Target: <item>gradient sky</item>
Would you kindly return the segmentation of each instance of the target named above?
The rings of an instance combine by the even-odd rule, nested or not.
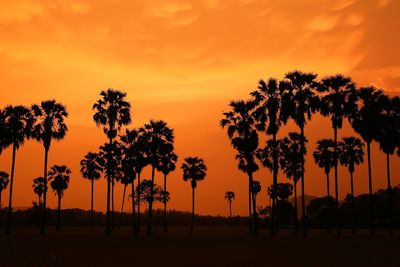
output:
[[[227,214],[224,191],[233,190],[238,195],[232,207],[235,213],[246,214],[247,202],[247,177],[237,170],[233,150],[226,134],[218,125],[230,99],[247,98],[250,91],[256,89],[259,78],[282,77],[286,72],[296,69],[316,72],[322,76],[339,73],[349,75],[360,85],[376,85],[391,94],[400,94],[400,54],[398,49],[400,38],[400,1],[391,0],[259,0],[210,0],[172,1],[150,0],[125,1],[65,0],[20,0],[16,1],[0,0],[0,107],[10,104],[33,104],[52,97],[66,105],[70,114],[68,120],[69,132],[64,141],[52,145],[49,164],[67,164],[73,171],[70,186],[63,199],[63,206],[90,209],[90,183],[79,174],[79,161],[89,151],[95,151],[105,140],[103,132],[94,125],[91,107],[98,97],[100,90],[110,87],[126,91],[132,106],[133,127],[138,127],[151,119],[164,119],[176,131],[176,149],[181,161],[185,156],[196,155],[204,158],[209,170],[205,181],[199,183],[197,191],[197,211],[202,214]],[[17,153],[14,199],[15,206],[30,206],[35,197],[31,188],[33,178],[42,175],[43,147],[35,141],[28,141]],[[305,129],[309,141],[305,183],[307,195],[322,196],[325,192],[325,175],[314,164],[311,156],[316,140],[334,135],[328,119],[317,116]],[[179,210],[189,210],[191,201],[190,184],[182,181],[182,173],[180,168],[169,177],[170,207]],[[373,143],[373,189],[386,187],[385,160],[377,145]],[[355,190],[357,194],[368,191],[366,166],[361,166],[355,172]],[[271,173],[260,171],[255,176],[262,183],[263,189],[258,198],[260,204],[267,204],[266,188],[272,181]],[[101,211],[105,208],[105,179],[96,183],[95,208]],[[349,178],[345,168],[339,168],[340,196],[344,197],[349,190]],[[392,159],[393,184],[400,184],[400,161],[397,156]],[[0,156],[0,169],[10,171],[10,148]],[[347,122],[338,137],[353,135]],[[298,129],[291,123],[281,130],[281,135]],[[116,195],[116,206],[120,205],[122,188],[119,184]],[[56,207],[56,197],[50,192],[49,206]],[[162,176],[157,173],[156,182],[162,184]],[[289,181],[280,173],[279,181]],[[149,177],[150,172],[146,169],[144,177]],[[3,206],[7,196],[7,192],[3,196]]]

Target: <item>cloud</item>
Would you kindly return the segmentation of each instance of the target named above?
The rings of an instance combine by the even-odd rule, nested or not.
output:
[[[146,6],[150,15],[161,18],[172,18],[181,13],[191,11],[193,7],[191,3],[187,2],[172,2],[153,0],[154,1],[150,1],[146,2]]]
[[[40,15],[45,11],[45,6],[41,3],[37,1],[23,0],[15,1],[11,1],[5,0],[7,1],[0,1],[0,22],[5,24],[17,22],[21,23],[22,22],[26,22],[30,21],[34,17]]]

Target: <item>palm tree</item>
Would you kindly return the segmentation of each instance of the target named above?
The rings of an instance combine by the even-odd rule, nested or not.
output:
[[[12,149],[12,164],[11,169],[9,199],[8,214],[8,218],[6,226],[6,235],[10,234],[11,230],[12,204],[14,173],[15,169],[16,157],[16,153],[19,148],[24,144],[25,140],[29,138],[31,133],[33,122],[33,118],[30,109],[23,106],[20,105],[16,106],[7,106],[4,110],[4,121],[9,135],[11,139]]]
[[[8,126],[6,122],[6,118],[4,110],[1,110],[0,108],[0,155],[1,155],[4,149],[11,145],[12,141],[12,139],[10,135],[10,130],[9,132]]]
[[[38,197],[38,203],[40,209],[42,205],[42,196],[44,193],[46,184],[43,177],[38,177],[33,180],[33,184],[32,187],[34,192]]]
[[[378,140],[381,150],[386,154],[387,172],[387,185],[388,201],[390,216],[390,235],[393,236],[394,234],[394,224],[393,203],[392,188],[391,184],[390,165],[390,156],[394,154],[397,144],[397,143],[400,138],[400,113],[398,112],[400,109],[400,98],[396,97],[392,99],[384,95],[384,104],[383,111],[380,117],[380,124],[381,122],[380,132],[378,136]]]
[[[71,170],[66,166],[65,165],[59,166],[60,165],[55,165],[50,168],[50,170],[48,174],[51,187],[58,198],[57,220],[57,224],[56,229],[57,232],[60,231],[61,211],[61,201],[65,191],[68,187],[68,186],[70,179]]]
[[[324,94],[321,99],[320,111],[322,115],[331,117],[332,127],[334,131],[334,164],[335,186],[336,210],[336,217],[337,235],[340,236],[339,212],[338,179],[338,171],[337,136],[338,129],[342,129],[343,118],[348,117],[356,112],[357,106],[356,102],[357,100],[357,95],[355,92],[355,86],[350,77],[346,77],[342,75],[328,76],[322,80],[318,90]]]
[[[249,181],[249,188],[248,186],[249,198],[248,202],[249,208],[249,232],[257,235],[257,211],[256,207],[252,202],[254,203],[255,197],[251,190],[253,179],[253,173],[258,170],[258,166],[255,161],[256,151],[258,147],[258,136],[257,132],[259,124],[256,118],[256,113],[257,103],[251,100],[244,101],[241,100],[237,101],[231,101],[229,105],[232,110],[223,113],[224,117],[220,122],[220,126],[223,128],[227,127],[227,133],[232,145],[237,151],[236,159],[238,160],[238,169],[247,174]]]
[[[47,101],[42,101],[40,105],[32,105],[32,113],[36,120],[33,129],[32,135],[35,139],[43,144],[44,148],[44,179],[46,189],[47,187],[47,173],[48,155],[50,148],[52,140],[62,140],[65,136],[68,130],[67,126],[65,122],[65,118],[69,116],[65,106],[62,104],[55,101],[57,100],[45,100]],[[45,190],[43,196],[43,207],[42,211],[40,232],[43,236],[45,234],[46,218],[47,196],[47,190]]]
[[[250,94],[255,98],[255,100],[259,105],[257,116],[260,122],[260,126],[264,127],[267,120],[269,125],[266,127],[266,131],[267,135],[272,135],[272,142],[277,143],[277,135],[282,122],[280,117],[281,103],[281,92],[278,81],[275,79],[269,79],[267,83],[263,80],[259,81],[258,89]],[[277,186],[279,163],[278,146],[274,144],[272,151],[272,164],[271,168],[273,173],[273,187],[275,191]],[[273,199],[272,206],[272,214],[271,235],[275,235],[275,231],[276,203],[276,199]]]
[[[196,157],[188,157],[184,159],[184,162],[181,167],[183,171],[183,180],[186,181],[191,181],[192,193],[192,218],[191,222],[190,233],[192,233],[194,228],[195,210],[195,190],[197,186],[197,182],[202,180],[206,177],[207,168],[203,160],[203,159]]]
[[[2,191],[6,189],[9,183],[9,174],[3,171],[0,171],[0,212],[2,208],[2,201],[1,203],[2,197],[1,199],[2,193]]]
[[[260,193],[262,188],[261,187],[261,183],[258,181],[254,180],[252,184],[251,190],[255,197],[254,198],[254,206],[257,206],[256,198],[258,194],[259,193]]]
[[[88,179],[91,183],[91,202],[90,225],[90,232],[94,231],[93,230],[93,224],[94,202],[94,181],[99,179],[101,176],[103,170],[102,166],[105,164],[101,161],[103,160],[99,155],[98,153],[88,152],[85,156],[80,162],[80,167],[81,165],[80,171],[83,177],[83,178]]]
[[[375,235],[375,220],[374,209],[373,194],[372,181],[371,158],[371,152],[370,148],[372,141],[376,140],[378,139],[380,123],[380,117],[384,107],[385,97],[382,91],[372,87],[362,87],[358,92],[360,102],[356,113],[349,117],[350,122],[353,128],[362,138],[367,144],[367,153],[368,169],[369,187],[370,209],[371,236]]]
[[[284,173],[288,178],[293,180],[294,198],[295,218],[295,233],[299,233],[298,221],[297,188],[297,182],[301,179],[302,175],[303,168],[304,158],[307,152],[305,145],[303,145],[307,143],[307,139],[299,134],[294,132],[290,132],[281,142],[281,151],[282,155],[280,159],[280,166]]]
[[[318,87],[317,74],[311,73],[303,73],[299,71],[292,71],[294,72],[287,73],[284,80],[280,82],[282,98],[281,118],[285,124],[289,118],[293,119],[300,129],[300,134],[302,138],[300,140],[304,151],[304,143],[305,137],[304,130],[307,120],[311,120],[312,116],[316,111],[319,106],[319,100],[313,91]],[[304,174],[305,170],[304,161],[301,163],[302,169],[301,183],[302,197],[302,207],[303,233],[304,237],[307,237],[307,224],[305,201]]]
[[[122,144],[115,140],[112,144],[106,143],[102,146],[100,146],[99,151],[100,149],[99,156],[101,158],[102,168],[105,170],[111,170],[107,173],[106,171],[106,177],[111,177],[111,228],[113,231],[115,224],[114,225],[115,220],[114,197],[114,192],[115,184],[121,180],[122,174],[121,162],[122,158],[122,149],[121,145]]]
[[[124,207],[126,191],[127,186],[130,185],[132,186],[131,195],[133,200],[135,195],[134,188],[134,181],[136,178],[136,173],[134,170],[133,165],[133,161],[129,154],[123,153],[124,157],[121,161],[121,167],[122,175],[120,179],[121,184],[124,186],[122,200],[120,218],[120,222],[119,227],[123,226],[122,225],[123,216],[124,212]],[[133,225],[132,223],[133,229],[132,229],[134,237],[136,234],[136,226],[135,228],[136,220],[136,214],[134,201],[133,201],[132,202],[132,213]],[[124,146],[123,148],[123,152],[125,150]]]
[[[157,170],[162,173],[163,173],[164,177],[164,192],[167,192],[167,176],[176,169],[176,165],[178,158],[176,154],[172,151],[168,152],[167,150],[167,152],[162,154],[159,163],[157,167]],[[164,233],[168,232],[167,231],[167,202],[165,198],[163,202],[164,206]],[[167,197],[166,194],[165,197]]]
[[[273,140],[268,140],[266,144],[265,148],[261,148],[257,150],[257,158],[261,161],[262,165],[272,172],[273,172],[274,176],[273,183],[271,189],[273,191],[277,190],[277,180],[277,172],[279,171],[279,162],[282,155],[280,149],[281,144],[281,140],[276,140],[275,136]],[[274,236],[276,234],[277,230],[275,230],[276,210],[275,212],[276,202],[276,195],[272,192],[271,197],[272,201],[271,220],[272,220],[271,225],[271,236]],[[278,165],[274,165],[277,161]],[[277,224],[276,227],[277,228]]]
[[[235,193],[232,191],[229,191],[225,192],[225,199],[228,203],[229,207],[229,217],[231,220],[232,216],[232,203],[235,198]]]
[[[136,193],[139,197],[135,197],[135,191],[134,184],[132,184],[132,191],[131,193],[132,199],[137,201],[137,209],[138,207],[137,216],[137,221],[133,217],[133,234],[136,235],[140,230],[140,213],[141,193],[140,189],[141,179],[140,180],[142,170],[149,164],[146,151],[147,147],[146,148],[147,144],[141,133],[137,129],[129,130],[127,129],[124,135],[120,136],[120,140],[123,145],[124,155],[125,157],[129,157],[129,162],[130,160],[133,169],[137,175],[138,184]],[[134,211],[136,207],[132,206],[132,210]],[[132,205],[134,205],[135,201],[132,201]],[[135,217],[135,213],[131,214]]]
[[[363,149],[364,145],[360,139],[355,137],[344,137],[341,142],[338,143],[338,148],[340,164],[348,168],[350,176],[351,194],[351,199],[353,212],[352,231],[354,235],[356,232],[355,209],[354,196],[354,192],[353,175],[355,170],[355,166],[363,163],[364,157],[364,153]]]
[[[327,188],[327,197],[329,200],[330,196],[330,182],[329,175],[331,170],[335,165],[335,144],[333,140],[329,139],[322,139],[318,141],[317,142],[317,147],[315,151],[313,153],[314,160],[318,167],[323,168],[326,176]],[[330,219],[329,217],[328,227],[328,233],[331,233],[331,221],[330,223],[331,217]],[[330,217],[330,203],[328,200],[328,208],[329,216]]]
[[[109,144],[112,145],[115,137],[117,136],[118,132],[122,127],[131,123],[131,119],[130,112],[131,107],[130,103],[126,101],[127,94],[123,92],[109,88],[109,89],[101,91],[100,96],[102,97],[92,106],[95,111],[93,118],[97,126],[102,126],[104,132],[107,136],[109,140]],[[111,235],[110,199],[111,187],[111,183],[113,178],[111,175],[110,164],[107,164],[106,174],[107,178],[107,207],[106,234]],[[111,162],[111,157],[106,160]]]
[[[151,180],[154,185],[155,172],[160,160],[160,158],[163,153],[167,153],[173,151],[174,131],[167,126],[167,123],[161,120],[157,121],[152,120],[143,126],[139,131],[147,144],[147,157],[152,168],[152,178]],[[148,214],[148,218],[146,235],[149,236],[152,234],[152,219],[153,199],[153,195],[150,199]]]

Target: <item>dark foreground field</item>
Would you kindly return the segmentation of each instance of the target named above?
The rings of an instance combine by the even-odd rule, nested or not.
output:
[[[365,231],[354,238],[346,230],[339,240],[334,235],[328,236],[322,231],[311,231],[309,237],[306,241],[300,236],[294,236],[291,231],[282,231],[276,239],[270,238],[265,231],[257,238],[247,235],[244,228],[239,228],[231,230],[227,228],[204,228],[197,228],[195,234],[189,234],[186,228],[172,228],[167,236],[162,235],[157,228],[153,237],[149,238],[142,236],[135,238],[130,237],[130,231],[126,229],[117,232],[110,238],[105,237],[103,231],[99,230],[91,234],[82,228],[66,228],[60,233],[55,233],[51,228],[46,237],[39,237],[35,229],[25,228],[17,228],[11,237],[0,236],[0,266],[115,266],[286,266],[295,267],[304,266],[311,267],[338,266],[365,267],[374,266],[378,267],[393,266],[400,266],[400,237],[391,238],[387,236],[387,231],[382,231],[374,238],[370,238]]]

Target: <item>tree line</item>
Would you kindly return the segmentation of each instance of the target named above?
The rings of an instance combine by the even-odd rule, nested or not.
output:
[[[170,197],[167,188],[167,176],[175,170],[178,158],[174,151],[174,130],[168,126],[166,122],[161,120],[152,120],[139,128],[127,129],[131,122],[131,105],[126,99],[127,93],[109,88],[100,92],[100,97],[93,106],[93,119],[97,126],[101,127],[109,142],[100,146],[98,152],[88,152],[80,162],[82,176],[91,182],[91,203],[90,230],[93,231],[94,200],[94,182],[104,176],[107,183],[106,234],[110,236],[116,225],[114,199],[114,186],[118,181],[124,185],[123,196],[125,200],[126,188],[131,184],[132,212],[132,235],[137,235],[140,230],[140,212],[141,202],[148,202],[146,235],[150,236],[152,232],[153,201],[161,201],[164,205],[164,232],[167,232],[167,203]],[[68,130],[65,120],[68,116],[66,107],[55,100],[46,100],[37,105],[27,107],[20,105],[14,106],[10,105],[0,110],[0,153],[10,146],[12,150],[11,175],[5,172],[0,172],[0,201],[2,191],[9,186],[9,198],[7,211],[6,234],[11,234],[14,174],[18,149],[29,139],[34,139],[43,144],[44,150],[44,167],[43,176],[35,178],[32,185],[34,193],[38,196],[38,207],[40,211],[40,234],[44,235],[46,227],[47,193],[49,183],[58,199],[57,230],[60,230],[61,212],[61,201],[69,183],[71,171],[66,165],[54,165],[48,170],[48,156],[52,142],[62,140],[66,135]],[[183,171],[183,180],[191,182],[192,194],[192,222],[189,230],[193,231],[195,215],[195,190],[197,182],[205,178],[207,169],[203,159],[191,156],[184,159],[181,167]],[[141,173],[145,167],[151,167],[151,179],[141,181]],[[156,171],[162,173],[164,180],[164,184],[162,188],[154,183]],[[124,200],[121,211],[123,215]],[[124,127],[126,132],[121,132]]]
[[[326,138],[317,141],[317,148],[313,153],[315,163],[325,171],[327,182],[327,197],[330,197],[329,179],[331,170],[334,170],[334,201],[329,206],[328,213],[332,214],[328,228],[329,233],[331,221],[335,222],[337,236],[341,235],[341,225],[339,220],[338,171],[338,164],[345,166],[349,172],[351,187],[350,202],[354,212],[354,191],[353,178],[356,166],[364,162],[364,144],[366,144],[367,152],[369,198],[370,228],[371,235],[375,235],[375,220],[373,190],[372,185],[371,143],[375,141],[379,143],[380,148],[386,156],[387,174],[387,190],[390,219],[390,232],[393,236],[394,224],[393,197],[390,172],[390,157],[396,152],[400,157],[400,98],[387,96],[383,91],[372,86],[358,88],[351,78],[340,74],[319,79],[317,74],[298,71],[291,71],[280,80],[273,78],[259,81],[258,88],[250,93],[249,99],[230,101],[228,111],[224,113],[219,125],[225,129],[235,150],[239,169],[248,176],[248,188],[249,232],[258,235],[258,218],[260,214],[257,210],[256,195],[260,190],[258,182],[252,178],[260,165],[272,172],[272,185],[268,190],[271,200],[271,236],[277,235],[276,217],[277,212],[277,202],[279,198],[278,177],[279,169],[293,182],[295,217],[295,232],[300,231],[297,216],[297,182],[301,183],[302,228],[304,237],[307,237],[307,219],[305,199],[305,170],[304,166],[307,150],[306,125],[317,112],[331,120],[334,139]],[[352,136],[338,140],[338,132],[342,127],[346,118],[354,130],[362,139]],[[279,131],[290,119],[299,127],[299,132],[291,132],[281,140],[277,138]],[[259,141],[261,135],[268,137],[265,146],[260,146]],[[355,233],[355,219],[353,219],[353,232]],[[232,197],[227,195],[228,202]]]

